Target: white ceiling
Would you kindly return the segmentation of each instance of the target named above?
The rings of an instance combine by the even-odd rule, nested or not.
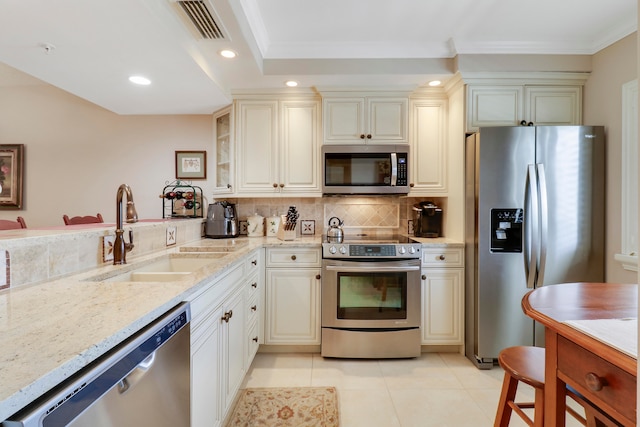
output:
[[[12,84],[29,84],[12,67],[119,114],[208,114],[230,103],[232,91],[283,87],[284,80],[295,79],[304,87],[397,85],[417,87],[436,77],[447,79],[455,71],[443,60],[466,54],[593,54],[637,29],[637,0],[538,0],[534,1],[496,0],[203,0],[222,29],[224,39],[205,40],[198,36],[173,0],[1,0],[0,5],[0,62],[11,67],[0,66],[0,87]],[[143,74],[153,81],[152,86],[134,87],[126,80],[130,74]],[[216,53],[227,46],[240,54],[235,60],[222,60]]]

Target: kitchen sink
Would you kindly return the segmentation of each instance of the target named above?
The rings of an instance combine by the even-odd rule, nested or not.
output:
[[[115,271],[94,276],[87,279],[87,281],[116,282],[170,282],[182,280],[202,268],[208,266],[227,255],[223,253],[190,254],[175,254],[165,255],[158,258],[129,265]]]

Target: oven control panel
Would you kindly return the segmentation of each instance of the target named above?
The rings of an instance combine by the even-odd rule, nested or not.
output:
[[[421,245],[417,244],[353,244],[323,243],[323,258],[366,258],[370,257],[391,258],[420,258],[420,251]]]

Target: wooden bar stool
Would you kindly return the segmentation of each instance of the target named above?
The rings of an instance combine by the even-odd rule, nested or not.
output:
[[[498,361],[505,372],[501,394],[495,421],[493,427],[508,427],[512,412],[517,413],[529,427],[543,427],[544,417],[544,389],[545,349],[531,346],[516,346],[503,349],[499,354]],[[592,404],[570,389],[567,389],[567,394],[585,409],[585,418],[567,405],[567,412],[586,427],[611,426],[618,425],[613,423]],[[514,402],[519,381],[524,382],[535,389],[535,402]],[[522,409],[534,408],[534,419],[532,420]]]
[[[66,215],[63,215],[63,218],[65,225],[90,224],[93,223],[103,223],[104,221],[102,216],[99,212],[96,216],[80,216],[70,217]]]
[[[18,216],[16,221],[4,220],[0,220],[0,230],[20,229],[24,229],[27,228],[26,224],[23,218],[19,216]]]

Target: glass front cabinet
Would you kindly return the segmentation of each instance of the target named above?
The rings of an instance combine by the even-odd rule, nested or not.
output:
[[[230,194],[234,192],[233,181],[234,172],[233,167],[233,157],[234,153],[232,132],[233,128],[231,106],[215,112],[213,118],[215,142],[214,143],[214,194]]]

